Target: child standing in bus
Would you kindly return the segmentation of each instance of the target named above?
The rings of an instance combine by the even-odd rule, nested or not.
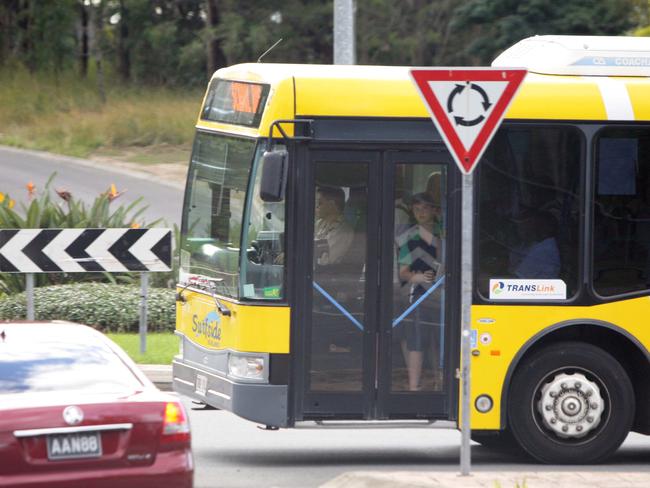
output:
[[[412,210],[416,223],[398,238],[399,250],[399,278],[410,287],[410,302],[414,303],[423,296],[442,272],[439,260],[441,245],[440,238],[435,229],[437,208],[429,193],[423,192],[412,196]],[[424,350],[432,351],[431,363],[435,368],[438,364],[438,334],[434,333],[435,326],[438,322],[440,307],[437,296],[428,296],[412,312],[412,320],[405,322],[402,337],[402,347],[408,372],[409,390],[414,391],[422,389],[421,379],[424,361]]]

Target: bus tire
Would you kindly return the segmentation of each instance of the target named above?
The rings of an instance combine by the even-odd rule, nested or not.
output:
[[[583,464],[602,462],[619,447],[626,437],[632,425],[635,406],[634,390],[626,371],[615,358],[601,348],[589,344],[577,342],[563,342],[553,344],[534,353],[518,367],[512,381],[508,403],[509,426],[514,437],[525,451],[540,462],[552,464]]]

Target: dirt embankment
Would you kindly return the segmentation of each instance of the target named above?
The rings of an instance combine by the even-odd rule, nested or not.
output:
[[[150,174],[156,178],[178,184],[184,184],[186,178],[190,151],[189,148],[181,148],[170,146],[163,145],[144,148],[108,152],[104,153],[100,152],[91,155],[88,159],[100,165],[116,167],[129,171]]]

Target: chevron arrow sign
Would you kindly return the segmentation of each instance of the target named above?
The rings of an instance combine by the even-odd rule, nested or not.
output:
[[[99,272],[128,272],[132,271],[147,272],[169,271],[171,267],[171,229],[155,229],[108,228],[104,229],[0,229],[0,272],[6,273]]]

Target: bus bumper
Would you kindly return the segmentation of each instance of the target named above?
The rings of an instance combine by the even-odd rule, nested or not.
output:
[[[183,361],[179,356],[172,361],[173,387],[175,391],[192,399],[220,409],[230,411],[239,416],[248,420],[269,426],[280,427],[288,427],[288,385],[277,385],[237,382]]]

